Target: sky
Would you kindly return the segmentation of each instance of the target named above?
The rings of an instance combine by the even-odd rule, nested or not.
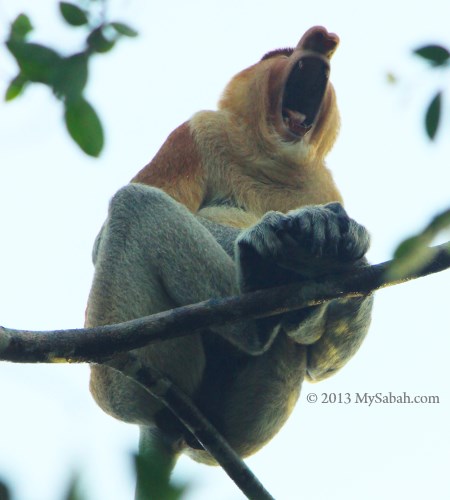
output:
[[[93,61],[87,95],[105,123],[107,144],[100,160],[89,159],[78,150],[63,127],[61,106],[44,87],[29,88],[19,100],[0,104],[0,325],[37,330],[81,327],[92,276],[91,249],[112,195],[152,158],[171,131],[200,109],[214,109],[223,87],[234,74],[253,63],[271,49],[295,45],[309,27],[320,24],[339,35],[342,42],[332,61],[331,77],[337,92],[342,118],[341,134],[327,162],[344,196],[348,212],[372,232],[371,262],[389,260],[398,242],[423,227],[434,214],[450,203],[450,108],[446,100],[444,122],[434,144],[426,139],[422,123],[425,108],[435,89],[449,87],[449,74],[430,74],[423,62],[410,55],[413,49],[432,42],[450,46],[448,27],[450,5],[446,0],[365,2],[324,0],[320,2],[247,0],[146,2],[142,0],[118,0],[112,3],[112,18],[128,22],[140,32],[139,38],[122,42],[112,52]],[[304,385],[299,403],[282,431],[247,463],[277,500],[450,498],[448,471],[450,456],[448,362],[450,339],[448,307],[449,271],[379,292],[376,297],[372,327],[363,347],[345,368],[325,382]],[[73,471],[78,470],[91,500],[132,500],[134,490],[130,456],[137,446],[137,428],[111,419],[95,405],[88,391],[88,367],[71,365],[17,365],[0,362],[0,473],[13,487],[16,500],[59,500]],[[8,22],[21,12],[28,12],[36,28],[34,41],[52,43],[68,52],[79,47],[80,37],[62,25],[54,0],[0,0],[0,36],[5,38]],[[244,497],[223,471],[180,458],[173,479],[191,484],[185,500],[237,500]],[[439,404],[356,404],[357,394],[438,396]],[[5,88],[16,71],[14,61],[0,48],[0,88]],[[350,403],[322,403],[327,394],[350,399]],[[306,401],[310,392],[319,396],[316,405]],[[389,84],[387,74],[395,74],[396,84]]]

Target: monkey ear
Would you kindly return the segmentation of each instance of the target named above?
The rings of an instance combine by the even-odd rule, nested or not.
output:
[[[206,175],[201,157],[194,139],[189,122],[185,122],[171,133],[152,161],[143,168],[131,181],[156,187],[163,190],[177,201],[183,204],[190,210],[195,213],[200,207],[204,197],[206,181]]]

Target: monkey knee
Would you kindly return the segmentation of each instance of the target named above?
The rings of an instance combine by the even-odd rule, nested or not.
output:
[[[132,233],[141,240],[141,236],[142,227],[145,226],[148,234],[159,230],[173,209],[175,203],[173,199],[158,188],[137,184],[130,184],[120,188],[110,201],[107,226],[108,226],[108,232],[117,234],[121,237],[129,237]]]
[[[138,384],[108,366],[98,365],[91,365],[90,389],[91,393],[98,405],[107,413],[115,418],[129,423],[141,425],[152,425],[156,414],[164,408],[164,404],[156,397],[152,396]],[[200,335],[192,335],[169,340],[142,348],[134,351],[143,365],[155,369],[170,380],[187,395],[193,396],[201,384],[206,363],[203,345]]]
[[[90,391],[95,401],[106,413],[115,418],[124,422],[140,425],[151,425],[154,421],[154,417],[164,406],[160,401],[150,395],[141,387],[121,374],[116,372],[107,366],[93,365],[91,368]]]
[[[139,184],[129,184],[118,190],[111,200],[109,210],[110,216],[124,213],[131,214],[136,218],[138,217],[141,212],[142,208],[146,205],[165,203],[169,197],[163,192],[160,189]]]

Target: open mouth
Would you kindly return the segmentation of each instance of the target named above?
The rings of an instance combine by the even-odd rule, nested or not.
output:
[[[329,66],[327,61],[315,55],[304,56],[295,64],[287,80],[284,90],[281,113],[284,124],[294,136],[303,137],[312,127],[318,115],[327,86],[329,74]]]

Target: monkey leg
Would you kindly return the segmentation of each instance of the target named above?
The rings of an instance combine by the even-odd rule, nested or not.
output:
[[[95,273],[86,313],[86,325],[91,326],[116,323],[215,297],[221,297],[238,293],[237,280],[233,261],[210,234],[187,209],[158,189],[136,184],[131,184],[121,189],[112,199],[107,220],[98,238],[94,249]],[[121,420],[142,425],[151,425],[155,413],[161,408],[161,404],[123,376],[104,366],[93,366],[91,373],[91,391],[95,399],[104,411]],[[200,336],[196,334],[150,345],[136,351],[142,362],[159,370],[169,376],[185,393],[192,394],[200,383],[205,364],[204,352]]]
[[[207,378],[206,391],[199,394],[197,404],[237,453],[243,457],[253,454],[268,442],[281,428],[292,411],[299,396],[306,369],[306,346],[296,343],[281,332],[267,351],[258,356],[244,356],[236,362],[233,368],[223,369],[213,377]],[[190,457],[199,462],[212,465],[216,462],[209,453],[197,446],[193,446],[185,451]]]

